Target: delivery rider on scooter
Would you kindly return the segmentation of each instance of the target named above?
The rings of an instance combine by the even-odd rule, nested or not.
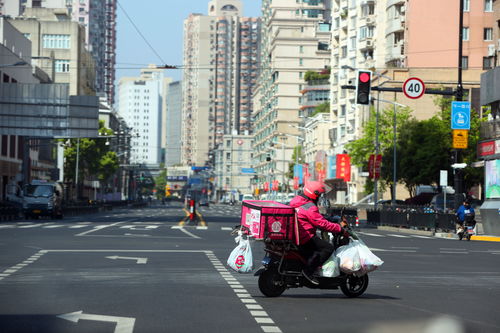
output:
[[[335,233],[342,233],[345,231],[341,228],[348,226],[345,221],[341,221],[340,224],[330,222],[321,215],[318,208],[317,203],[320,196],[325,193],[325,184],[318,181],[309,181],[304,187],[303,192],[294,197],[289,205],[295,208],[298,222],[299,243],[300,251],[309,254],[307,265],[302,272],[303,276],[313,284],[318,286],[319,282],[313,274],[319,266],[320,266],[330,257],[334,250],[334,246],[329,242],[322,239],[315,234],[317,229],[324,231]]]

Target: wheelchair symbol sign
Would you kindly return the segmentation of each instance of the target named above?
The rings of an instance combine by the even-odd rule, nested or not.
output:
[[[470,130],[470,102],[463,102],[454,101],[452,104],[451,125],[451,129],[463,129]]]

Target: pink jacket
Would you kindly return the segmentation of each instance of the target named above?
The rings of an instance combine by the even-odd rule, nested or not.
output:
[[[298,194],[290,203],[290,206],[296,209],[298,223],[299,239],[299,244],[302,245],[306,243],[316,234],[316,230],[318,229],[335,233],[340,233],[342,229],[339,224],[330,222],[323,217],[319,212],[318,208],[313,201]]]

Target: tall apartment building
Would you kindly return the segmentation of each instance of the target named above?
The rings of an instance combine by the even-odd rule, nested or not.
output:
[[[176,81],[169,84],[167,99],[167,111],[165,120],[166,124],[166,135],[162,135],[166,138],[166,160],[165,164],[167,167],[176,166],[181,163],[182,115],[182,81]]]
[[[69,11],[65,8],[56,9],[38,8],[26,8],[22,16],[9,19],[10,23],[32,42],[32,57],[39,58],[38,66],[49,74],[55,83],[69,83],[70,95],[95,95],[95,71],[93,59],[85,47],[85,29],[77,23],[70,20]]]
[[[119,90],[118,113],[126,122],[133,132],[131,143],[130,163],[145,165],[153,168],[157,168],[159,164],[165,162],[162,158],[162,116],[166,108],[165,95],[166,89],[172,79],[163,77],[163,70],[155,68],[152,64],[149,68],[142,69],[140,77],[125,77],[120,79],[119,86]]]
[[[241,0],[213,0],[208,3],[208,16],[193,13],[184,21],[184,66],[183,89],[183,134],[182,163],[190,165],[203,165],[210,160],[209,153],[223,141],[223,136],[235,132],[245,134],[251,131],[251,117],[253,106],[251,95],[256,81],[259,64],[260,19],[241,17],[243,6]]]
[[[345,143],[360,138],[362,127],[369,117],[369,107],[356,105],[354,91],[341,89],[341,85],[354,84],[357,69],[373,70],[375,74],[372,86],[382,84],[387,87],[402,87],[403,82],[410,77],[418,77],[425,81],[427,88],[456,88],[457,82],[459,32],[459,1],[447,0],[440,1],[424,0],[417,1],[399,0],[366,1],[358,2],[354,0],[334,0],[332,14],[333,27],[332,34],[331,114],[333,120],[332,139],[338,144],[335,153],[342,153]],[[492,66],[493,58],[489,50],[493,40],[492,0],[463,0],[464,5],[463,54],[462,58],[464,87],[473,102],[477,99],[480,73]],[[429,118],[435,114],[434,96],[427,95],[417,100],[409,100],[401,93],[381,93],[381,98],[396,101],[412,108],[417,119]],[[362,192],[363,181],[359,176],[357,169],[353,169],[352,182],[348,184],[351,198],[359,198],[358,194]],[[380,109],[393,106],[384,102],[380,102]]]
[[[264,175],[274,173],[278,179],[282,179],[281,174],[288,172],[288,163],[291,159],[293,151],[293,146],[286,146],[283,154],[270,147],[275,143],[280,142],[281,133],[296,135],[300,133],[293,127],[302,124],[300,116],[300,105],[301,92],[305,85],[304,76],[307,71],[320,71],[330,66],[331,10],[331,1],[323,0],[262,0],[262,21],[261,70],[254,96],[254,134],[255,166],[260,177],[261,185],[265,180]],[[271,158],[269,162],[268,154]]]
[[[85,27],[86,38],[85,38],[87,50],[91,53],[93,59],[96,72],[95,81],[95,88],[98,93],[105,93],[109,104],[112,105],[114,98],[114,91],[116,47],[116,0],[46,0],[42,1],[38,0],[8,0],[14,2],[21,3],[21,6],[28,8],[43,8],[56,9],[67,8],[73,21],[78,23]]]

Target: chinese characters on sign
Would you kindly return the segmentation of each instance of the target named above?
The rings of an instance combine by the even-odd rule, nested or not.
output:
[[[336,163],[337,167],[336,174],[336,178],[343,179],[348,183],[351,179],[351,171],[350,156],[347,154],[337,154],[337,159]]]
[[[369,172],[369,178],[372,179],[376,179],[380,178],[381,171],[382,155],[378,154],[376,158],[374,154],[371,154],[369,158],[368,166]]]

